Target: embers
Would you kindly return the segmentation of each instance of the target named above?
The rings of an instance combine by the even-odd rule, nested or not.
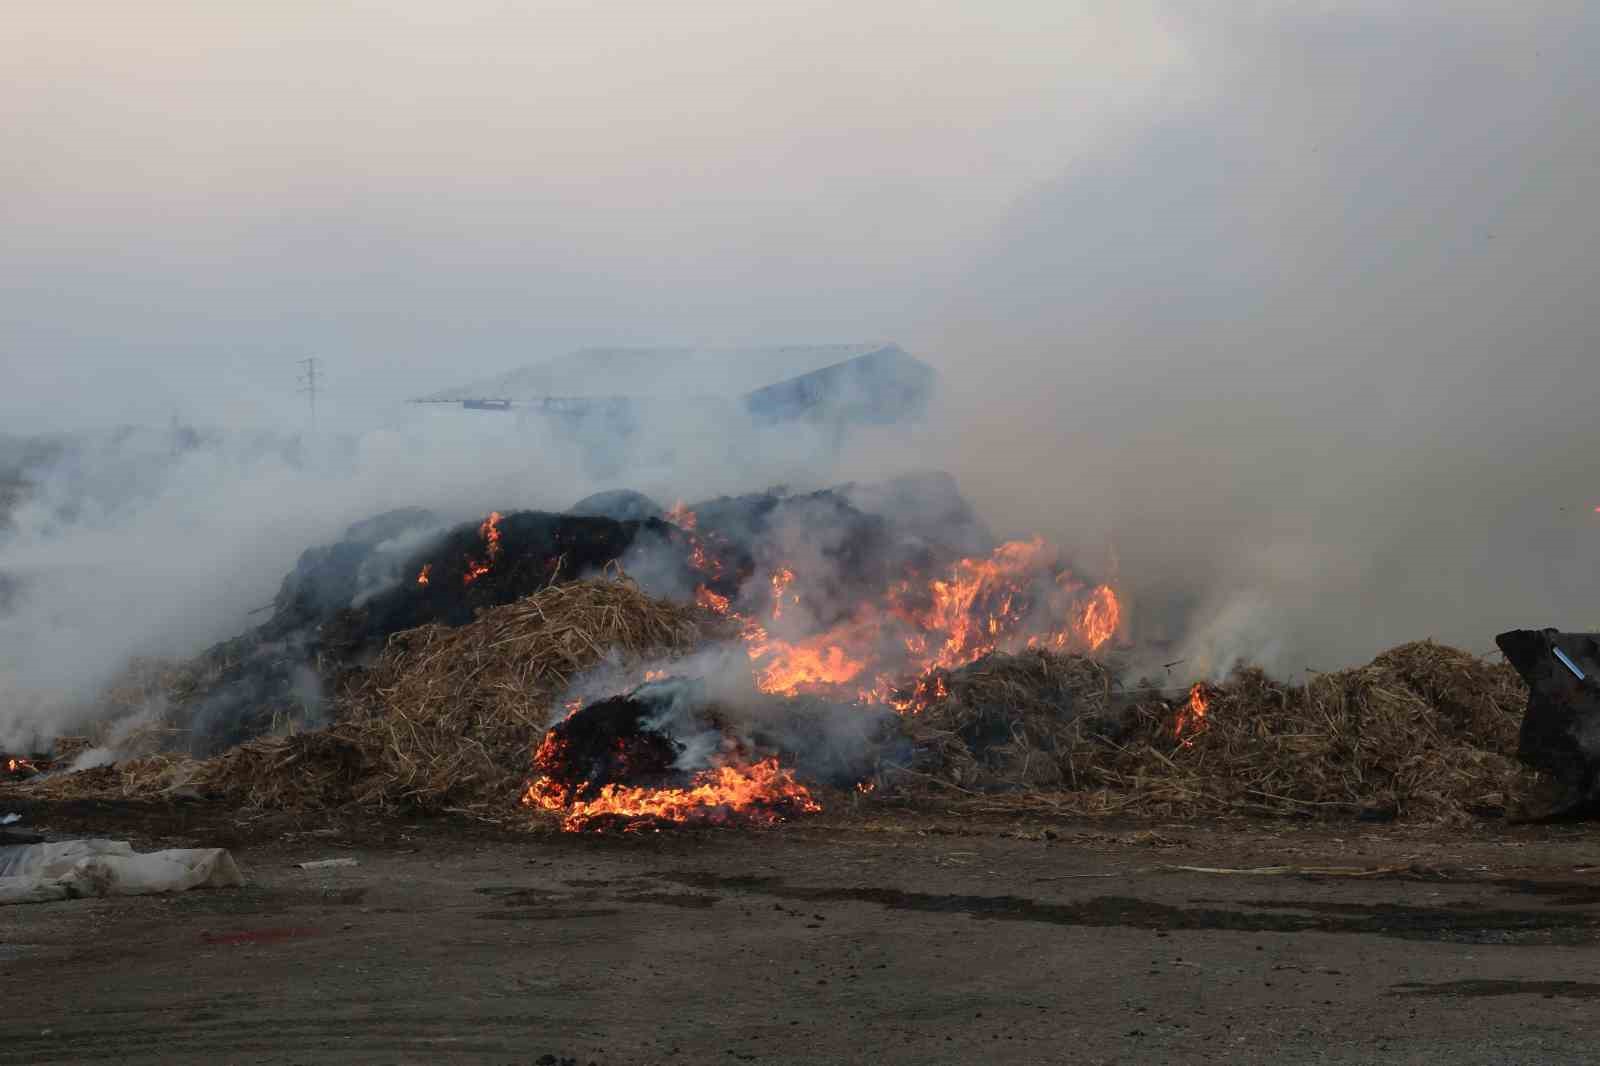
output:
[[[775,756],[757,757],[728,736],[697,683],[677,678],[644,685],[628,694],[600,701],[574,712],[546,734],[534,756],[535,778],[524,793],[523,804],[562,814],[562,828],[568,831],[649,830],[669,825],[774,825],[795,814],[820,809],[804,785]],[[665,730],[721,739],[706,768],[691,773],[676,768],[686,748]]]
[[[0,780],[25,780],[51,769],[51,760],[46,756],[23,756],[18,754],[0,753]]]

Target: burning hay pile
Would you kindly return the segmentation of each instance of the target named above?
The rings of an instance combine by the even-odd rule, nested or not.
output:
[[[799,496],[768,494],[673,507],[667,521],[497,511],[426,546],[377,539],[423,520],[408,512],[308,554],[283,588],[272,620],[185,666],[147,663],[112,701],[131,707],[157,702],[180,715],[117,745],[133,759],[73,774],[29,774],[26,788],[45,796],[196,793],[255,808],[503,812],[522,806],[556,814],[567,829],[689,824],[769,824],[818,808],[809,787],[859,788],[879,796],[956,798],[956,809],[1185,816],[1224,812],[1446,818],[1507,807],[1525,779],[1513,758],[1526,690],[1512,668],[1429,642],[1399,646],[1365,666],[1286,686],[1249,667],[1173,700],[1152,686],[1123,689],[1112,651],[1129,637],[1116,590],[1076,576],[1042,539],[996,543],[968,520],[962,537],[937,539],[946,510],[912,521],[897,503],[887,518],[854,505],[873,496],[858,488]],[[296,691],[310,663],[332,723],[283,736],[277,708]],[[194,757],[170,753],[182,714],[211,740],[245,730],[225,751],[189,740]],[[625,551],[671,600],[649,597],[615,568]],[[356,592],[376,559],[388,583],[367,600]],[[565,582],[606,567],[605,578]]]
[[[1371,817],[1452,818],[1504,810],[1530,780],[1515,760],[1517,732],[1527,693],[1513,668],[1429,641],[1392,648],[1365,667],[1317,676],[1306,685],[1284,685],[1255,668],[1240,668],[1219,685],[1196,685],[1186,700],[1166,701],[1149,691],[1118,694],[1105,667],[1090,660],[1037,653],[1017,657],[994,656],[932,680],[942,693],[909,723],[924,756],[906,773],[910,787],[990,794],[965,806],[997,809],[1041,805],[1065,812],[1189,816],[1208,813],[1341,814]],[[1047,796],[1026,790],[1059,789]]]

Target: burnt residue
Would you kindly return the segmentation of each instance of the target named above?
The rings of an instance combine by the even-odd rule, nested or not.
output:
[[[710,909],[722,898],[714,895],[694,893],[679,893],[642,891],[616,897],[621,902],[655,904],[687,909]]]
[[[1444,996],[1491,997],[1518,995],[1536,995],[1546,998],[1568,998],[1581,999],[1600,998],[1600,983],[1560,980],[1469,979],[1435,983],[1408,982],[1391,986],[1391,993],[1400,996]]]
[[[1508,892],[1549,898],[1550,905],[1566,907],[1585,906],[1600,904],[1600,884],[1563,881],[1544,881],[1513,879],[1500,879],[1492,883]]]
[[[1413,907],[1379,904],[1332,907],[1284,901],[1254,904],[1243,910],[1211,906],[1178,906],[1135,897],[1105,896],[1066,902],[1045,901],[1023,897],[935,894],[876,887],[835,888],[791,885],[778,878],[721,876],[702,873],[662,873],[658,878],[695,888],[740,891],[809,903],[840,902],[874,903],[890,909],[938,914],[956,914],[982,920],[1020,921],[1079,927],[1117,927],[1164,931],[1207,930],[1252,933],[1314,932],[1379,936],[1402,939],[1512,946],[1556,943],[1574,945],[1600,943],[1600,917],[1564,911]],[[1281,913],[1266,913],[1268,907],[1283,909]]]
[[[495,912],[484,912],[475,916],[481,919],[501,921],[563,921],[614,916],[622,912],[616,908],[572,908],[553,907],[549,908],[524,908]]]

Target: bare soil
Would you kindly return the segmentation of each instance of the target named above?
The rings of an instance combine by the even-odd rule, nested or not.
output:
[[[245,819],[215,807],[88,803],[24,806],[28,824],[58,836],[97,835],[133,840],[138,847],[227,845],[251,878],[244,889],[0,908],[0,1063],[82,1062],[437,1063],[1152,1063],[1573,1063],[1594,1061],[1600,1020],[1600,836],[1590,826],[1481,826],[1463,829],[1292,822],[1117,823],[968,818],[869,807],[768,831],[666,833],[624,838],[512,832],[465,821],[379,821],[342,815]],[[1282,866],[1347,868],[1339,874],[1204,873],[1174,869]],[[358,866],[301,871],[294,862],[353,857]]]

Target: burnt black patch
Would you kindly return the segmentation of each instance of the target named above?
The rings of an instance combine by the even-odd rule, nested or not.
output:
[[[1534,896],[1549,897],[1550,905],[1568,907],[1600,904],[1600,884],[1559,881],[1507,880],[1493,882],[1509,892]]]
[[[1537,995],[1547,998],[1574,998],[1583,999],[1600,998],[1600,983],[1563,980],[1528,981],[1508,979],[1469,979],[1434,984],[1411,982],[1391,986],[1392,994],[1403,996],[1441,996],[1492,997],[1516,995]]]
[[[615,908],[523,908],[492,912],[484,912],[475,916],[481,919],[504,921],[562,921],[613,916],[622,912]]]
[[[834,888],[790,885],[777,878],[729,877],[696,873],[662,873],[660,879],[700,889],[720,888],[808,902],[864,902],[904,911],[962,915],[981,920],[1020,921],[1079,927],[1116,927],[1163,931],[1209,930],[1248,933],[1287,933],[1314,932],[1379,936],[1400,939],[1510,946],[1559,944],[1582,945],[1600,942],[1600,917],[1566,911],[1532,911],[1372,905],[1303,906],[1292,902],[1246,904],[1247,911],[1214,906],[1177,906],[1133,897],[1105,896],[1068,902],[1043,901],[1024,897],[935,894],[874,887]],[[1266,913],[1267,908],[1290,909],[1284,913]]]
[[[637,892],[616,897],[622,902],[658,904],[688,909],[710,909],[722,898],[714,895],[693,893]]]

